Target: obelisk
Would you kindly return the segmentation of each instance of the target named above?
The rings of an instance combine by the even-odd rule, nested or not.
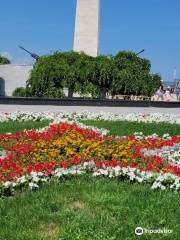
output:
[[[77,52],[83,52],[87,54],[88,55],[96,57],[98,55],[99,49],[99,31],[100,11],[100,0],[77,0],[76,13],[75,27],[74,40],[74,46],[73,50]]]

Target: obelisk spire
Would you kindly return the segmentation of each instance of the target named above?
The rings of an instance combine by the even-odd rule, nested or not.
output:
[[[99,31],[100,11],[100,0],[77,0],[76,13],[75,27],[74,42],[74,51],[81,52],[83,52],[91,56],[97,56],[99,52]]]

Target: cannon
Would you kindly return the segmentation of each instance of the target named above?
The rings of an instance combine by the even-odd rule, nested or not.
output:
[[[40,56],[35,53],[33,53],[24,48],[25,47],[19,46],[19,48],[23,50],[29,54],[30,54],[30,56],[36,60],[36,61],[40,59]]]

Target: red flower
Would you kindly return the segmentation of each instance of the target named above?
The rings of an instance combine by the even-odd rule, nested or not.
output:
[[[60,164],[61,167],[66,169],[66,167],[67,169],[69,165],[67,161],[61,161]]]
[[[77,156],[75,156],[73,160],[70,162],[75,165],[80,165],[81,163],[81,159]]]

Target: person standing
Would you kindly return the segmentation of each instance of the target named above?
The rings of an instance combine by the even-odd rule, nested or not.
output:
[[[173,101],[173,97],[172,97],[170,89],[171,91],[171,89],[169,85],[166,90],[164,92],[163,97],[164,101]]]
[[[175,87],[177,100],[178,102],[180,99],[180,81],[179,79],[176,83],[176,86]]]
[[[159,100],[163,101],[163,94],[164,92],[163,85],[160,85],[156,93],[157,97],[158,97],[157,100],[158,102]]]

